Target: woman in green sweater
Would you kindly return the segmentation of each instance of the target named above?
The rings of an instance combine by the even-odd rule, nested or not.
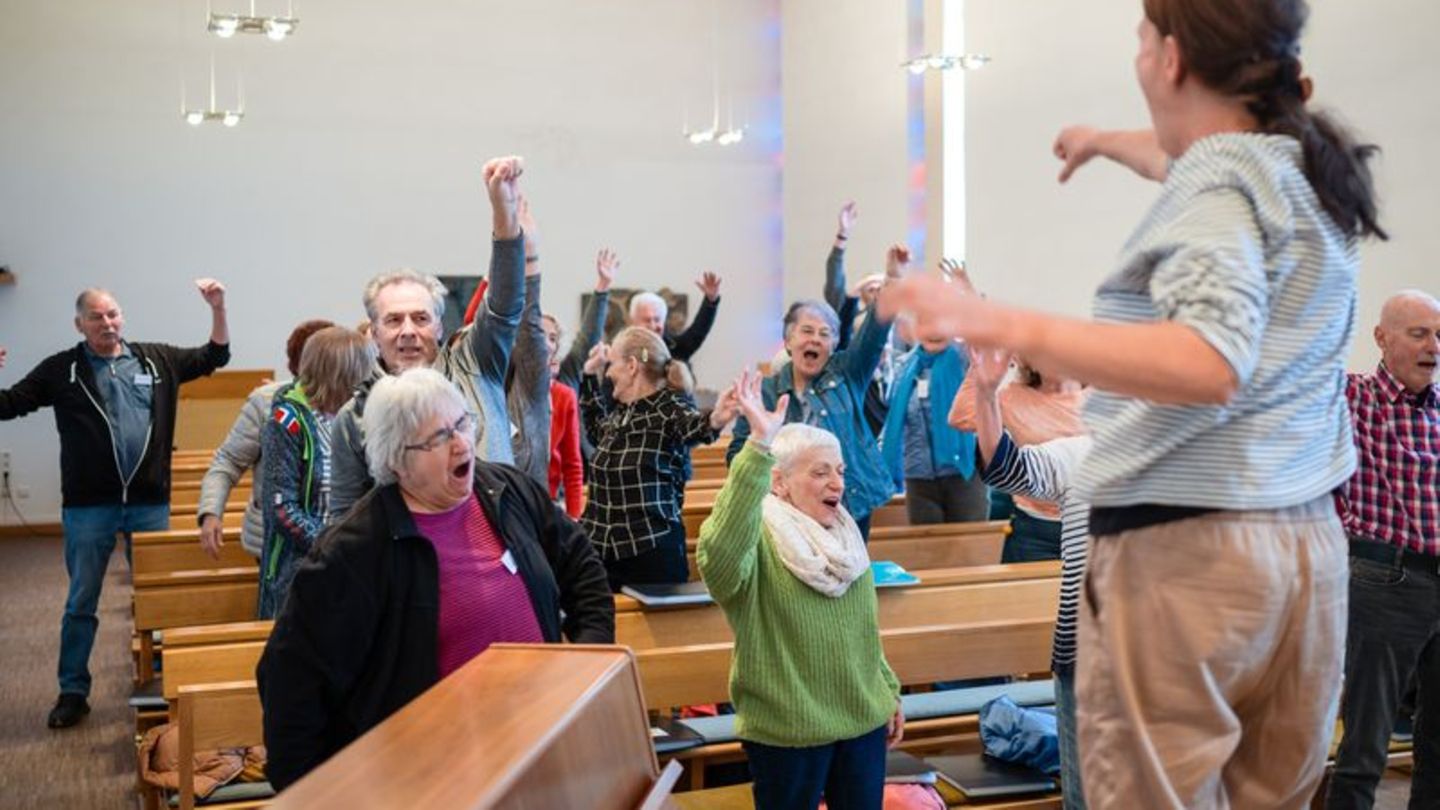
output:
[[[903,730],[898,681],[884,658],[878,626],[875,591],[865,547],[855,523],[843,506],[844,466],[838,440],[828,431],[797,423],[782,426],[788,398],[782,395],[774,411],[764,410],[758,378],[747,372],[729,393],[750,423],[750,439],[735,459],[710,516],[701,528],[697,560],[702,579],[725,613],[736,640],[729,688],[737,713],[737,731],[749,759],[756,808],[816,808],[822,795],[831,809],[881,808],[886,749],[899,741]]]

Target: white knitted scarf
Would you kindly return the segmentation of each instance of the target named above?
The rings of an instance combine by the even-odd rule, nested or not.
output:
[[[850,584],[864,574],[870,563],[867,550],[857,525],[842,505],[839,510],[839,521],[834,528],[828,529],[792,505],[771,494],[762,499],[762,515],[774,548],[788,570],[798,579],[812,589],[828,597],[837,598],[844,595]]]

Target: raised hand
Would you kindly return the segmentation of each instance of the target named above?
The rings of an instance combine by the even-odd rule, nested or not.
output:
[[[195,280],[195,285],[208,305],[214,310],[224,309],[225,304],[225,286],[220,282],[211,278],[202,278]]]
[[[604,343],[599,343],[592,348],[582,369],[583,373],[596,376],[601,376],[609,359],[609,345]]]
[[[1002,349],[979,349],[972,347],[967,347],[970,360],[970,367],[967,375],[973,378],[977,388],[987,392],[997,390],[1008,373],[1012,360],[1010,352]]]
[[[482,169],[482,175],[491,204],[494,216],[496,237],[503,239],[512,239],[516,237],[520,228],[517,216],[518,194],[518,179],[524,171],[524,160],[517,156],[507,156],[486,161]]]
[[[759,372],[746,369],[732,388],[738,407],[749,423],[751,437],[762,445],[768,446],[785,422],[789,401],[789,394],[781,395],[773,410],[765,410],[761,389],[762,377]]]
[[[607,292],[612,285],[620,265],[619,257],[611,250],[606,248],[597,253],[596,266],[597,281],[595,287],[595,292]]]
[[[713,428],[718,431],[735,419],[739,412],[739,405],[735,387],[735,385],[721,393],[711,414],[710,421]]]
[[[939,268],[943,276],[959,285],[968,292],[975,293],[976,291],[972,281],[969,276],[964,263],[953,259],[945,258],[939,262]]]
[[[0,347],[0,368],[3,368],[5,364],[7,356],[7,349],[4,347]]]
[[[1079,168],[1099,154],[1097,143],[1098,130],[1088,126],[1078,125],[1064,128],[1057,136],[1052,148],[1054,155],[1064,163],[1058,179],[1062,183],[1066,182]]]
[[[886,259],[886,276],[891,279],[897,279],[901,277],[911,261],[910,251],[907,246],[897,243],[888,248]]]
[[[911,314],[920,330],[961,338],[974,347],[994,347],[1003,344],[1012,314],[1009,310],[933,275],[919,274],[910,276],[883,287],[877,302],[879,317],[892,318],[902,312]]]
[[[838,215],[838,221],[837,238],[848,238],[850,232],[858,218],[858,210],[855,202],[851,201],[844,204],[841,208]]]
[[[720,292],[721,278],[712,271],[704,271],[696,282],[697,287],[699,288],[707,300],[713,302],[719,299]]]
[[[528,198],[524,193],[518,193],[516,200],[516,218],[524,237],[524,244],[527,261],[527,275],[531,274],[531,270],[537,263],[538,255],[538,225],[532,212]]]

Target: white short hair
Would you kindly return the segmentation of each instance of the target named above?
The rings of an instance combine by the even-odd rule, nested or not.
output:
[[[403,283],[413,283],[426,289],[431,299],[431,310],[436,324],[440,324],[443,320],[446,308],[447,289],[435,276],[421,273],[408,267],[376,275],[367,284],[363,292],[362,301],[368,317],[372,324],[376,323],[379,316],[375,303],[380,292],[386,287]]]
[[[655,293],[647,291],[642,291],[631,296],[628,305],[628,317],[633,320],[640,305],[648,304],[657,309],[660,314],[660,318],[663,323],[668,315],[668,305],[662,297]]]
[[[827,430],[803,423],[790,423],[783,426],[776,434],[771,443],[771,452],[776,460],[775,468],[783,473],[790,467],[799,456],[812,449],[820,448],[833,450],[837,455],[843,457],[841,446],[836,436]]]
[[[386,376],[376,382],[366,401],[363,419],[364,446],[370,473],[378,485],[387,485],[397,480],[397,471],[404,466],[405,445],[415,442],[414,433],[420,426],[438,415],[465,412],[468,405],[459,390],[441,373],[429,368],[413,368],[399,375]]]

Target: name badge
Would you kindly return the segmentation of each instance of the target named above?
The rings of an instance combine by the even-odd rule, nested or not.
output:
[[[138,386],[153,386],[153,379],[151,375],[146,373],[137,373],[134,378],[134,384]]]
[[[920,399],[924,400],[929,398],[930,384],[930,380],[926,377],[925,379],[921,379],[916,382],[916,394]]]
[[[518,567],[513,556],[511,551],[507,549],[502,555],[501,562],[508,572],[513,575],[517,573]]]

